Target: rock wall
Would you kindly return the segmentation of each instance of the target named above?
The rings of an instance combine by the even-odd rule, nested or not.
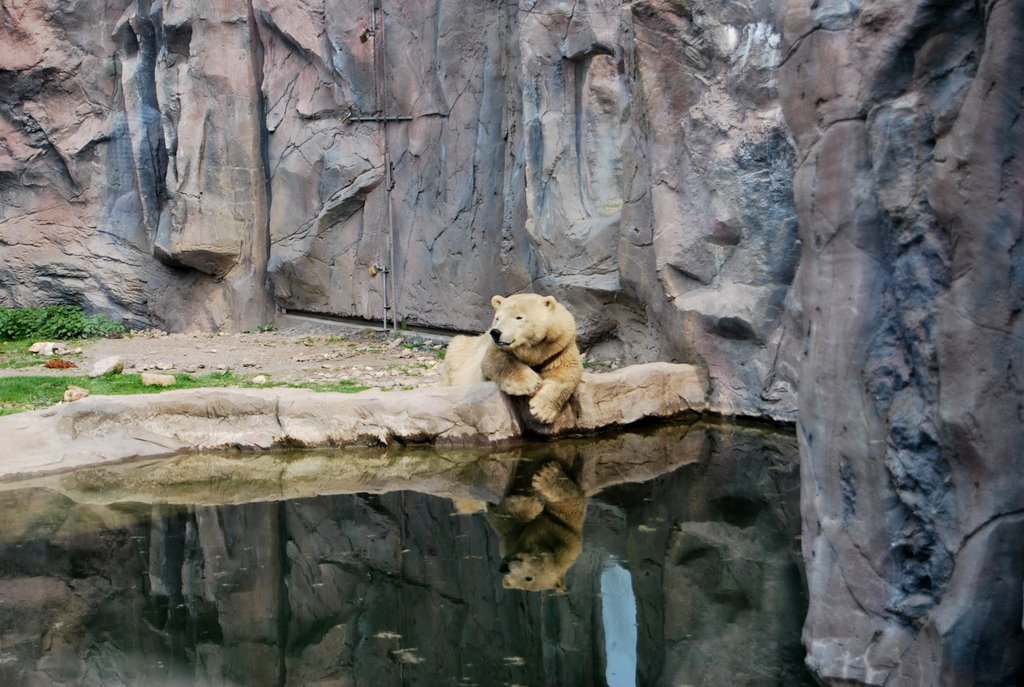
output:
[[[723,411],[794,419],[797,311],[790,289],[799,256],[792,191],[794,152],[776,96],[781,40],[772,1],[746,4],[542,0],[520,3],[413,3],[343,0],[322,3],[110,1],[100,7],[80,0],[53,11],[38,3],[5,10],[0,45],[0,304],[67,302],[168,329],[251,328],[273,319],[274,308],[379,320],[387,297],[401,323],[475,332],[490,320],[489,296],[527,290],[554,293],[576,313],[584,345],[629,362],[668,358],[707,366],[714,382],[713,403]]]
[[[804,631],[810,666],[830,685],[1010,685],[1024,680],[1024,635],[1021,628],[1024,569],[1024,494],[1019,477],[1024,471],[1024,392],[1020,380],[1024,362],[1024,252],[1022,238],[1024,159],[1024,7],[1018,2],[817,3],[793,0],[786,6],[781,95],[797,145],[795,188],[803,249],[800,284],[807,354],[801,368],[799,433],[803,458],[803,538],[811,604]]]
[[[156,323],[173,328],[243,327],[270,319],[269,298],[263,287],[267,250],[267,205],[260,80],[251,16],[245,9],[176,4],[165,10],[161,3],[75,2],[53,9],[39,2],[4,8],[0,40],[0,262],[0,301],[7,306],[71,302],[121,317],[138,326]]]

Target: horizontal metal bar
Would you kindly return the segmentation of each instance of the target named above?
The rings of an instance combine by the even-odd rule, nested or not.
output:
[[[410,121],[414,118],[410,116],[400,116],[366,115],[361,115],[359,116],[351,116],[343,119],[346,121],[359,122],[376,121]]]

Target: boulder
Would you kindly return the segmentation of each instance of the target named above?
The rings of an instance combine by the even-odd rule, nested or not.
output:
[[[176,379],[174,375],[147,372],[143,372],[140,374],[141,384],[148,386],[172,386],[176,383]]]
[[[92,367],[89,373],[89,377],[99,377],[108,375],[119,374],[124,370],[124,361],[122,357],[114,355],[106,357],[97,361]]]
[[[80,400],[89,396],[90,394],[89,390],[71,384],[65,391],[63,397],[63,402],[72,402]]]

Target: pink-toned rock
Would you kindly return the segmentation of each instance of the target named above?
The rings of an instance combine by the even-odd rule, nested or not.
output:
[[[69,385],[65,391],[63,397],[63,402],[73,402],[78,401],[89,396],[90,394],[89,390],[73,385]]]
[[[794,319],[799,304],[788,292],[798,258],[791,188],[794,153],[778,107],[776,68],[782,54],[774,3],[666,2],[662,0],[505,3],[383,3],[343,0],[330,3],[185,3],[84,3],[53,12],[27,6],[6,13],[0,39],[0,70],[11,75],[6,100],[19,105],[0,121],[0,172],[2,192],[0,290],[10,306],[72,301],[126,319],[134,327],[238,331],[268,322],[279,308],[379,321],[384,310],[384,264],[399,320],[445,329],[481,330],[490,319],[489,296],[531,290],[554,294],[576,314],[582,343],[603,358],[699,360],[713,381],[711,402],[721,411],[795,418],[795,371],[801,332]]]
[[[150,386],[172,386],[177,383],[175,375],[147,372],[142,372],[140,375],[140,380],[143,385]]]

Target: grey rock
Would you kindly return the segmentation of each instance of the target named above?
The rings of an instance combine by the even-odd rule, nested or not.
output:
[[[175,375],[147,372],[142,372],[140,375],[140,380],[143,385],[150,386],[173,386],[176,382]]]
[[[1024,553],[1007,542],[1022,540],[1024,394],[1017,379],[1024,366],[1024,304],[1022,240],[1024,132],[1021,128],[1024,48],[1024,6],[997,2],[939,8],[925,2],[862,5],[791,0],[784,15],[787,60],[780,74],[781,99],[797,145],[796,196],[803,250],[800,278],[806,352],[801,367],[799,425],[803,463],[804,550],[811,603],[804,631],[809,664],[825,683],[837,685],[1004,685],[1024,680],[1024,639],[1020,633]]]
[[[97,361],[92,367],[89,373],[89,377],[99,377],[108,375],[119,374],[124,370],[124,361],[122,356],[109,356]]]

